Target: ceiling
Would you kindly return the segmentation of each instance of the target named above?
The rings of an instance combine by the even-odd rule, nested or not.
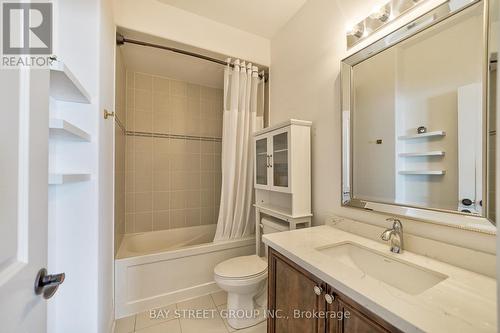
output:
[[[158,1],[198,15],[268,39],[272,38],[294,15],[302,6],[308,0],[207,0],[158,0]]]
[[[206,86],[218,88],[223,88],[223,84],[224,66],[216,63],[160,49],[132,44],[127,43],[119,47],[119,52],[121,52],[125,66],[127,70],[161,76]],[[167,40],[131,30],[127,29],[119,28],[118,32],[127,38],[166,46],[196,53],[222,60],[226,59],[222,55],[179,43]]]

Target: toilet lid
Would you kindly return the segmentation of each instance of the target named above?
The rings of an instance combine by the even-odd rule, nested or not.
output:
[[[256,255],[252,255],[248,256],[244,256],[232,258],[220,263],[215,267],[214,272],[217,275],[221,277],[232,278],[242,278],[249,277],[262,274],[267,271],[267,263],[268,262]]]

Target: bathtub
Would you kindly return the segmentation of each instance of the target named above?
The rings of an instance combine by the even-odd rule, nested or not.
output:
[[[219,290],[213,278],[213,269],[219,263],[230,258],[255,253],[255,237],[251,237],[221,242],[212,242],[215,234],[216,224],[199,226],[125,235],[119,248],[115,262],[115,306],[116,318],[120,318]]]

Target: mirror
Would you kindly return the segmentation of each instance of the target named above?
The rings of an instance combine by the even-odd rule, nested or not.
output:
[[[495,181],[494,177],[496,128],[496,50],[485,40],[485,22],[498,22],[496,1],[462,1],[446,2],[425,15],[342,61],[342,133],[343,205],[418,217],[427,215],[426,211],[458,214],[468,218],[475,217],[475,225],[495,223]],[[485,15],[488,4],[494,16]]]

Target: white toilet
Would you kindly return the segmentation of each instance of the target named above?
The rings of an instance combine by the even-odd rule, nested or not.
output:
[[[255,325],[265,320],[264,313],[266,308],[267,286],[267,248],[266,250],[266,257],[260,257],[256,255],[236,257],[220,263],[214,268],[214,279],[220,288],[224,290],[228,293],[227,306],[228,322],[230,326],[236,329],[240,329]],[[266,234],[290,230],[288,225],[276,219],[266,218],[262,218],[261,222],[262,234]],[[260,239],[257,246],[260,247],[261,242]]]

